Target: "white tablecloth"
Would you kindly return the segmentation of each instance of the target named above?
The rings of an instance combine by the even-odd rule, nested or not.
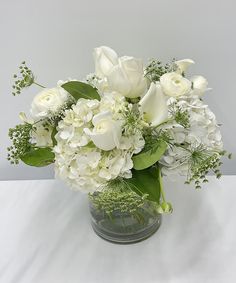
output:
[[[160,230],[150,238],[140,243],[129,245],[116,245],[105,241],[95,235],[90,226],[86,195],[68,190],[61,182],[52,180],[18,181],[6,181],[0,182],[0,283],[7,283],[142,283],[162,282],[187,283],[227,283],[236,282],[236,181],[236,176],[225,176],[221,180],[217,180],[212,177],[206,188],[197,191],[185,185],[181,181],[175,182],[164,181],[168,199],[173,202],[174,214],[165,216]]]

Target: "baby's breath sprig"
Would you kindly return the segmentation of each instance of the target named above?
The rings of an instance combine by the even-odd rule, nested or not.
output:
[[[33,84],[40,86],[40,87],[45,88],[45,87],[35,81],[35,77],[32,71],[26,65],[25,61],[23,61],[19,67],[19,74],[14,74],[13,78],[15,79],[14,83],[12,87],[13,89],[12,94],[15,96],[20,94],[24,88],[26,88],[32,85]]]
[[[18,164],[21,156],[28,152],[32,146],[30,142],[31,138],[31,131],[34,130],[34,126],[29,123],[26,123],[18,125],[14,128],[9,129],[9,136],[12,141],[12,146],[11,146],[7,148],[8,152],[8,158],[7,158],[11,163],[12,164]]]
[[[171,63],[164,64],[160,61],[155,59],[151,59],[149,63],[145,69],[145,77],[146,77],[152,82],[156,82],[160,80],[160,77],[166,73],[171,72],[176,70],[176,67],[174,63],[175,59],[173,59]]]

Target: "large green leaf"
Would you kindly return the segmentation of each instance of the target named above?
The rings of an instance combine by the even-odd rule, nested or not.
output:
[[[160,160],[160,159],[165,152],[167,147],[167,143],[164,141],[158,141],[153,147],[153,148],[146,150],[145,149],[140,153],[136,155],[135,154],[132,158],[134,165],[134,169],[137,170],[142,170],[151,166]]]
[[[61,86],[63,88],[73,96],[76,100],[76,101],[81,98],[90,99],[95,99],[100,100],[100,97],[96,89],[90,85],[86,83],[77,81],[71,81],[66,83]]]
[[[32,166],[39,167],[46,166],[54,162],[55,155],[52,151],[51,148],[36,148],[24,154],[21,158],[22,161],[26,164]]]
[[[148,195],[147,199],[155,202],[159,203],[160,199],[160,181],[159,167],[153,167],[143,170],[135,171],[137,170],[132,170],[132,178],[128,179],[125,179],[125,181],[134,192],[141,196],[145,194],[149,194]]]

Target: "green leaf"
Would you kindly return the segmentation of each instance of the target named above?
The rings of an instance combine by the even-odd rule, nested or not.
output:
[[[33,149],[22,156],[21,155],[21,160],[26,164],[32,166],[39,167],[46,166],[54,162],[55,155],[52,151],[51,148],[35,148]]]
[[[159,203],[160,199],[160,182],[159,175],[160,177],[159,171],[160,171],[159,167],[152,167],[144,170],[135,171],[137,170],[132,170],[132,178],[128,179],[124,179],[130,188],[131,189],[139,195],[141,196],[145,194],[148,194],[147,200],[153,201]]]
[[[134,165],[134,169],[137,170],[142,170],[151,166],[161,159],[160,158],[163,156],[164,152],[165,153],[167,147],[167,143],[164,141],[158,141],[153,147],[153,148],[146,150],[145,149],[140,153],[138,154],[133,156],[132,158]]]
[[[77,81],[71,81],[66,83],[61,86],[63,88],[68,92],[74,97],[76,101],[81,98],[90,99],[95,99],[100,100],[100,97],[96,89],[90,85],[86,83]]]

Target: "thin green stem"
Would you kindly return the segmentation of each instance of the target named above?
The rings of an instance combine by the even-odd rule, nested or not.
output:
[[[168,119],[160,124],[152,128],[154,129],[154,130],[159,128],[161,126],[167,123],[175,121],[175,119],[173,118],[169,118],[171,119]]]
[[[34,84],[42,88],[46,88],[46,87],[34,81],[33,84]]]
[[[163,182],[162,177],[161,170],[159,167],[159,174],[158,172],[159,176],[158,175],[159,179],[160,187],[160,191],[162,198],[163,202],[166,202],[165,195],[163,187]]]

